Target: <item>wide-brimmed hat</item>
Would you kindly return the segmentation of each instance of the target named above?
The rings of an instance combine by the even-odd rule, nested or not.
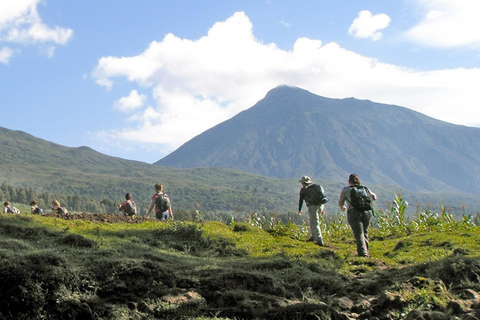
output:
[[[300,180],[299,181],[299,182],[308,184],[312,183],[312,181],[310,177],[308,176],[302,176]]]

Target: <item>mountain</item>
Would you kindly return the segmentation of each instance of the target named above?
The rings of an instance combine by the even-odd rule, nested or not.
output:
[[[319,96],[300,88],[281,86],[270,91],[266,96],[252,107],[195,137],[155,164],[180,168],[211,167],[232,168],[279,178],[297,178],[308,175],[326,180],[346,182],[349,174],[355,172],[366,182],[387,185],[395,185],[412,191],[444,191],[480,194],[480,129],[452,124],[437,120],[403,107],[350,98],[344,99],[332,99]]]
[[[164,184],[166,191],[171,197],[174,210],[197,210],[230,220],[233,212],[244,215],[253,212],[275,212],[283,214],[296,212],[299,187],[298,178],[282,179],[231,169],[210,167],[185,169],[168,167],[113,157],[98,152],[88,147],[71,148],[40,139],[22,131],[14,131],[0,127],[0,201],[13,200],[2,193],[3,183],[20,188],[32,188],[37,192],[47,193],[50,200],[44,199],[44,205],[49,204],[54,196],[72,196],[79,207],[88,212],[98,212],[91,199],[105,204],[105,210],[112,210],[112,201],[122,201],[126,192],[131,192],[141,213],[143,215],[149,206],[155,182]],[[379,199],[376,204],[377,209],[389,208],[395,194],[401,193],[410,204],[410,213],[415,213],[416,208],[427,210],[438,211],[439,205],[444,205],[450,212],[458,216],[465,212],[465,204],[468,212],[473,215],[480,210],[480,202],[476,195],[463,193],[429,192],[413,192],[393,186],[368,184],[377,194]],[[336,201],[344,182],[321,180],[330,200],[326,207],[327,213],[334,214],[339,212]],[[20,201],[26,205],[31,199]]]
[[[71,148],[40,139],[22,131],[15,131],[0,127],[0,182],[17,187],[30,187],[39,192],[48,192],[52,195],[73,195],[85,198],[92,198],[98,201],[107,199],[121,202],[126,192],[131,192],[142,214],[147,210],[156,183],[162,183],[171,198],[174,209],[210,211],[257,210],[279,210],[296,206],[298,183],[230,169],[212,168],[184,169],[171,168],[113,157],[100,153],[88,147]],[[5,201],[10,199],[3,198],[0,187],[0,200]],[[266,199],[263,193],[268,190],[269,195]],[[89,212],[94,209],[83,208]],[[26,199],[26,203],[33,199]]]

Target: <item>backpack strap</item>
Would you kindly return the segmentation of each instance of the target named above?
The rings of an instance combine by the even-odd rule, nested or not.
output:
[[[346,196],[345,195],[345,200],[351,205],[352,205],[351,202],[352,201],[347,199],[349,198]],[[358,186],[349,186],[350,190],[348,191],[351,192],[353,188],[355,188]]]

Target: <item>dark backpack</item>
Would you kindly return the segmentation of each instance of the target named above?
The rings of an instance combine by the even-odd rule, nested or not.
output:
[[[310,184],[305,187],[305,198],[304,198],[307,204],[320,205],[328,202],[328,200],[321,186],[317,184]]]
[[[37,207],[36,207],[33,212],[35,214],[43,214],[43,210],[41,208]]]
[[[368,188],[366,186],[358,185],[359,186],[355,186],[351,187],[350,195],[351,201],[350,203],[356,211],[368,211],[373,209],[371,203],[373,202],[367,192]]]
[[[15,214],[19,214],[21,212],[18,209],[12,206],[8,206],[7,209],[7,213]]]
[[[170,207],[170,202],[168,196],[168,195],[161,193],[162,194],[157,194],[156,203],[156,211],[160,211],[163,212],[167,211]]]
[[[127,201],[125,205],[125,212],[129,215],[136,215],[137,213],[137,209],[135,203],[132,201]]]
[[[67,214],[68,212],[66,208],[64,207],[58,207],[54,210],[55,212],[56,213],[62,215]]]

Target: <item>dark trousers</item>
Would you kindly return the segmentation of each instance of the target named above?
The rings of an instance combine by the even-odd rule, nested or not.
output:
[[[357,252],[358,256],[368,256],[368,228],[371,216],[369,211],[362,212],[354,210],[355,209],[350,209],[347,213],[347,220],[352,230],[355,240],[357,248]]]

